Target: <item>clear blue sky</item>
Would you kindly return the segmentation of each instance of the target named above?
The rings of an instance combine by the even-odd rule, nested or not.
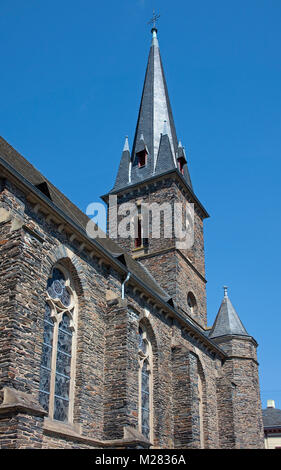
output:
[[[0,134],[27,158],[84,211],[88,204],[112,188],[126,133],[132,143],[151,37],[147,23],[154,8],[161,13],[158,36],[178,135],[188,150],[189,164],[195,192],[211,215],[205,224],[207,287],[209,325],[213,322],[223,295],[222,286],[228,284],[230,297],[249,333],[255,337],[260,345],[258,350],[263,406],[266,399],[274,399],[281,409],[280,279],[281,147],[281,34],[281,0],[174,0],[126,0],[101,2],[90,0],[0,0],[0,33],[1,55],[0,88]]]

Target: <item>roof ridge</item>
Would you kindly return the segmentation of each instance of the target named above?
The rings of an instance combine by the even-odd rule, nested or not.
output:
[[[26,178],[29,183],[36,187],[33,181],[39,174],[49,185],[51,192],[52,200],[51,202],[67,216],[75,222],[81,228],[85,231],[87,222],[91,220],[85,213],[68,198],[55,186],[38,170],[24,157],[6,141],[0,135],[0,154],[3,147],[3,159],[18,172],[21,174],[24,165],[28,166],[28,171],[32,166],[34,174]],[[154,284],[152,288],[166,301],[171,298],[158,284],[151,273],[142,264],[137,261],[126,251],[111,239],[108,234],[102,231],[105,236],[104,238],[99,237],[95,239],[102,247],[112,255],[117,255],[124,254],[129,261],[129,264],[132,269],[132,273],[136,275],[139,279],[143,281],[145,285]],[[7,158],[7,152],[7,148],[14,158]],[[147,277],[149,274],[150,282],[148,282]],[[29,170],[27,176],[29,176]]]

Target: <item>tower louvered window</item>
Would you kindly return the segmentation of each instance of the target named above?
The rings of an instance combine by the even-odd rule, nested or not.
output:
[[[135,248],[138,248],[142,246],[142,231],[141,218],[138,218],[137,221],[137,237],[135,239]]]
[[[150,342],[146,332],[143,328],[139,328],[139,353],[138,351],[139,359],[139,430],[147,439],[152,440],[152,431],[153,411],[152,368],[152,350]]]
[[[47,284],[44,323],[44,332],[40,374],[39,399],[41,405],[48,413],[49,418],[69,423],[72,419],[73,401],[73,378],[74,365],[73,348],[76,331],[75,326],[76,322],[77,310],[76,294],[71,284],[70,278],[65,270],[55,266]]]

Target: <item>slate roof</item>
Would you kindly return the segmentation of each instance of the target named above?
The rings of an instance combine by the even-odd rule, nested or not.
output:
[[[86,226],[90,219],[61,192],[30,163],[0,136],[0,164],[2,159],[7,163],[30,183],[36,188],[41,190],[45,196],[49,197],[53,204],[77,225],[86,235]],[[150,287],[161,299],[172,304],[171,298],[159,285],[143,265],[135,260],[110,238],[106,236],[105,238],[95,239],[95,242],[100,245],[114,257],[120,259],[130,272],[131,272],[146,285]]]
[[[115,187],[123,187],[127,185],[128,183],[129,176],[130,158],[130,153],[128,141],[128,140],[127,136],[126,138],[122,154],[116,179],[114,188]]]
[[[271,407],[273,408],[267,408],[264,410],[262,410],[263,422],[264,427],[269,427],[267,428],[274,427],[280,427],[281,429],[281,410]]]
[[[42,199],[49,202],[52,207],[68,221],[87,237],[85,227],[90,219],[60,191],[31,164],[6,141],[0,135],[0,172],[1,170],[1,165],[9,171],[24,184],[34,188],[34,192],[38,194],[38,186],[41,185],[42,195]],[[171,306],[171,308],[195,329],[199,335],[207,337],[204,330],[193,322],[191,319],[187,319],[177,310],[173,304],[173,299],[161,287],[156,281],[146,267],[139,262],[135,260],[124,250],[111,239],[107,237],[91,240],[96,245],[103,251],[119,261],[127,270],[131,272],[140,283],[152,293],[159,297],[162,301]],[[220,355],[225,356],[225,352],[208,337],[209,344],[213,346]]]
[[[152,176],[164,173],[168,170],[173,170],[178,171],[178,143],[174,121],[169,98],[167,86],[162,63],[158,41],[156,33],[156,29],[152,29],[153,35],[148,60],[137,123],[131,155],[131,167],[128,168],[127,159],[125,164],[123,155],[122,155],[118,173],[112,192],[120,189],[124,189],[127,185],[145,181]],[[147,160],[146,165],[140,168],[138,165],[137,153],[145,148],[147,151]],[[186,169],[183,174],[186,182],[192,189],[190,177],[186,164]]]
[[[227,335],[236,335],[249,336],[238,315],[230,300],[226,294],[225,294],[213,326],[209,334],[209,338],[214,338]]]
[[[158,154],[157,159],[155,171],[155,175],[160,174],[172,168],[174,164],[172,151],[170,143],[169,137],[166,133],[165,135],[161,135]]]

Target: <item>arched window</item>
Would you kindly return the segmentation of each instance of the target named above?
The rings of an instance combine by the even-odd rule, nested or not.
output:
[[[192,314],[196,313],[197,308],[197,304],[196,299],[193,293],[191,292],[189,292],[187,298],[187,303],[191,314]]]
[[[63,266],[58,266],[53,269],[52,274],[47,283],[44,322],[44,332],[40,374],[39,399],[41,405],[48,412],[49,418],[65,422],[71,422],[73,411],[73,398],[74,392],[73,388],[75,363],[74,344],[76,332],[77,308],[77,298],[70,277]]]
[[[198,395],[199,415],[200,437],[200,448],[205,448],[205,437],[204,416],[204,396],[205,382],[202,367],[200,363],[198,361],[198,384],[197,382],[198,388]]]
[[[147,334],[143,327],[139,327],[139,349],[138,353],[139,359],[139,429],[141,433],[151,441],[152,441],[153,431],[153,383],[152,370],[153,366],[152,357],[152,348],[151,343]]]

